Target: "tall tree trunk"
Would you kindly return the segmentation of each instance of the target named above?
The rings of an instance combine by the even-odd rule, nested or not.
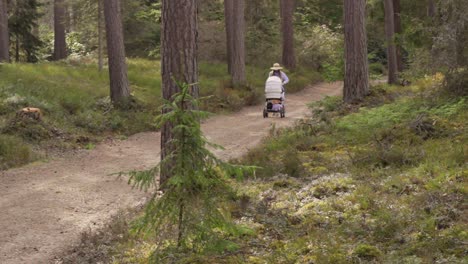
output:
[[[61,60],[67,58],[66,36],[65,31],[66,13],[65,4],[64,0],[54,0],[54,30],[55,34],[54,39],[54,53],[53,60]]]
[[[245,18],[244,14],[245,10],[245,0],[235,0],[233,8],[233,23],[232,32],[233,30],[232,39],[233,39],[232,46],[231,60],[232,66],[231,73],[232,79],[234,86],[245,84],[246,80],[245,63]]]
[[[162,66],[162,90],[163,98],[170,101],[175,94],[181,90],[177,83],[181,83],[194,84],[198,82],[198,68],[197,55],[198,27],[197,12],[198,0],[162,0],[162,33],[161,44]],[[166,124],[162,127],[161,134],[161,160],[164,161],[161,167],[160,180],[160,185],[163,188],[168,179],[170,178],[173,164],[171,161],[167,161],[166,158],[171,152],[172,148],[170,142],[173,136],[172,132],[173,124]],[[199,93],[198,86],[194,85],[191,88],[191,93],[194,97],[198,97]]]
[[[344,92],[343,98],[346,103],[353,103],[362,100],[369,92],[368,66],[367,51],[367,42],[365,16],[366,0],[344,0],[344,19],[345,23],[344,27],[345,39],[345,69]]]
[[[393,0],[384,0],[385,24],[385,29],[387,44],[387,53],[388,75],[388,84],[397,84],[398,80],[397,58],[395,42],[394,37],[395,24],[394,23],[394,17]]]
[[[54,60],[61,60],[67,58],[67,43],[65,37],[65,29],[66,17],[65,0],[55,0],[54,3],[54,56]]]
[[[232,72],[232,52],[233,40],[232,36],[233,32],[233,16],[234,0],[224,0],[224,6],[225,22],[226,38],[227,60],[228,69],[228,73],[231,74]]]
[[[294,47],[294,32],[293,19],[295,7],[295,0],[280,0],[281,25],[282,30],[283,42],[283,46],[282,61],[283,65],[290,69],[294,69],[296,66],[296,61]]]
[[[0,0],[0,62],[8,62],[10,61],[9,52],[9,33],[8,22],[7,5],[6,0]]]
[[[112,103],[117,104],[124,103],[130,96],[130,91],[127,73],[127,68],[124,44],[123,31],[120,10],[120,0],[104,0],[104,13],[106,25],[107,44],[108,54],[108,59],[110,82],[110,92]]]
[[[396,35],[396,52],[397,68],[398,72],[402,72],[404,69],[403,59],[402,54],[401,37],[402,33],[401,16],[401,9],[400,0],[393,0],[394,16],[394,31]]]
[[[98,0],[98,19],[97,17],[98,23],[98,67],[99,71],[102,71],[103,67],[103,47],[104,41],[103,36],[104,38],[103,29],[103,0]]]
[[[20,38],[19,34],[16,34],[15,47],[15,61],[18,62],[20,61]]]
[[[428,11],[427,13],[430,18],[433,18],[435,15],[436,9],[435,0],[428,0]]]

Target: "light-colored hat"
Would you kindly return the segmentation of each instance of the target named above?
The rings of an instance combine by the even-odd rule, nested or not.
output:
[[[276,63],[273,65],[274,66],[269,69],[274,70],[280,70],[284,68],[282,67],[281,67],[279,63]]]

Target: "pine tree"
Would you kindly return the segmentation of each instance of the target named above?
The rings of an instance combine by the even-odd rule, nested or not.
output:
[[[281,25],[283,40],[283,46],[282,61],[283,65],[290,69],[294,69],[296,66],[296,61],[294,49],[294,30],[293,19],[295,7],[295,0],[280,0]]]
[[[368,66],[367,51],[367,42],[365,16],[366,0],[344,0],[344,19],[345,23],[344,27],[345,39],[345,69],[344,92],[343,100],[347,103],[352,103],[363,99],[369,92]]]
[[[162,41],[161,45],[162,67],[162,91],[164,100],[171,100],[174,94],[178,93],[180,89],[176,82],[195,84],[198,82],[198,73],[197,48],[198,32],[197,1],[189,0],[178,1],[168,0],[163,0],[162,4]],[[172,151],[173,126],[178,124],[165,123],[161,130],[161,160],[165,160]],[[160,179],[161,185],[164,186],[167,181],[171,176],[171,165],[168,161],[162,168]],[[197,97],[199,93],[198,86],[195,85],[191,87],[192,96]],[[169,110],[163,109],[164,114]]]
[[[12,36],[15,43],[15,60],[18,62],[23,57],[25,61],[34,63],[38,61],[38,51],[43,44],[33,32],[34,28],[37,27],[37,21],[42,15],[37,11],[41,4],[36,0],[26,0],[20,1],[12,2],[12,14],[9,19],[9,23],[10,35]]]
[[[65,0],[55,0],[54,3],[54,53],[53,60],[61,60],[66,58],[67,56],[66,34],[65,30],[66,16]]]
[[[110,94],[112,102],[117,105],[121,105],[126,103],[130,97],[130,89],[129,85],[126,60],[122,25],[120,9],[120,0],[104,0],[104,12],[106,27],[108,57],[110,84]]]
[[[397,68],[398,72],[402,72],[404,69],[401,40],[402,33],[401,11],[401,7],[400,0],[393,0],[394,14],[394,28],[395,36],[396,54]]]
[[[245,10],[245,0],[235,0],[233,5],[232,28],[232,41],[231,64],[232,64],[231,69],[232,83],[233,81],[234,86],[241,85],[245,84],[246,80],[245,63],[245,18],[244,14]]]
[[[224,13],[225,21],[226,41],[227,57],[228,73],[231,74],[232,72],[232,57],[233,35],[232,37],[233,31],[233,20],[232,18],[233,14],[233,10],[234,0],[224,0]]]
[[[7,5],[6,0],[0,0],[0,62],[8,62],[10,61],[9,52],[9,29],[8,22]]]
[[[387,43],[387,55],[388,77],[388,84],[397,84],[398,80],[397,52],[395,42],[395,28],[394,15],[393,0],[384,0],[385,22],[385,31]]]
[[[236,166],[223,162],[207,149],[207,145],[217,148],[218,146],[208,143],[202,133],[199,120],[208,117],[207,113],[197,110],[199,101],[191,95],[192,88],[185,84],[179,84],[180,92],[175,94],[164,106],[168,111],[157,118],[159,126],[163,126],[168,123],[172,124],[172,146],[168,154],[157,167],[147,171],[129,173],[130,177],[129,183],[143,190],[152,190],[158,186],[156,179],[157,172],[162,168],[167,168],[171,178],[166,180],[164,194],[159,198],[156,193],[147,204],[144,216],[137,227],[138,231],[145,233],[155,233],[167,243],[178,249],[189,249],[198,253],[207,245],[206,241],[214,241],[220,233],[215,230],[236,230],[235,225],[227,219],[224,213],[226,199],[234,196],[234,191],[229,185],[228,176],[234,176],[241,177],[245,174],[253,173],[255,167]],[[155,263],[159,263],[157,252],[153,255]]]

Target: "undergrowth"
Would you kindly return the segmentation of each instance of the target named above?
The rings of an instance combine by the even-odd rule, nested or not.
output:
[[[287,223],[282,227],[277,227],[279,223],[263,227],[277,229],[280,247],[268,246],[260,256],[249,256],[249,263],[466,263],[467,224],[466,220],[467,170],[466,158],[468,109],[465,97],[448,96],[441,88],[441,76],[437,75],[419,81],[408,87],[389,87],[385,85],[374,87],[370,96],[359,106],[344,105],[339,98],[330,97],[311,106],[316,117],[301,122],[296,128],[276,132],[260,147],[254,150],[242,161],[264,168],[256,174],[259,179],[252,179],[240,187],[251,199],[260,202],[267,200],[269,213],[286,215]],[[281,182],[289,181],[295,184],[280,184],[285,187],[278,190],[278,172],[282,172]],[[294,168],[286,170],[285,164],[294,164]],[[300,177],[291,171],[302,171]],[[267,251],[275,252],[272,257]],[[251,220],[256,222],[257,215]],[[258,237],[265,235],[259,232]]]
[[[466,98],[449,96],[440,90],[440,76],[421,80],[408,87],[391,87],[384,85],[374,87],[370,96],[360,105],[344,105],[339,98],[330,97],[312,105],[313,118],[301,120],[295,128],[277,130],[273,128],[265,142],[238,162],[260,167],[254,176],[246,175],[241,181],[230,181],[238,192],[225,204],[229,209],[224,215],[231,217],[245,231],[229,235],[229,244],[208,240],[206,245],[217,250],[173,252],[166,250],[159,251],[159,263],[466,263],[466,242],[468,238],[466,217],[467,173],[467,110]],[[151,263],[150,257],[161,237],[156,233],[154,237],[131,236],[115,244],[111,263]],[[228,234],[228,230],[221,227],[214,230],[219,234]]]

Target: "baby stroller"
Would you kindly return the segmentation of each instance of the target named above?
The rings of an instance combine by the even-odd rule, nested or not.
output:
[[[283,91],[282,82],[281,78],[276,76],[272,76],[267,79],[265,87],[265,93],[266,101],[265,106],[263,110],[263,117],[268,119],[269,113],[273,113],[273,117],[278,115],[282,118],[286,117],[285,116],[285,107],[283,99]]]

